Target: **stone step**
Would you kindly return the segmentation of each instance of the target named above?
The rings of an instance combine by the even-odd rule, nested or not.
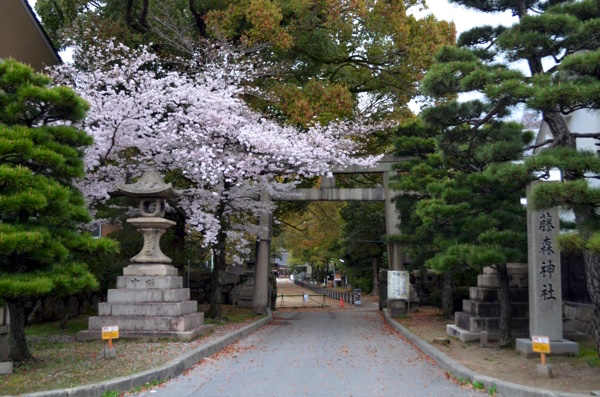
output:
[[[183,288],[183,278],[180,276],[119,276],[117,279],[117,289],[152,289],[156,288],[167,289],[179,289]]]
[[[462,311],[476,317],[500,317],[500,304],[498,301],[494,302],[485,302],[470,300],[463,300],[463,304]],[[529,313],[529,303],[515,302],[511,304],[512,314],[513,317],[528,317]]]
[[[103,326],[119,326],[119,331],[135,333],[136,332],[185,332],[194,329],[203,325],[204,321],[204,313],[193,313],[184,316],[172,317],[142,317],[120,316],[97,316],[89,318],[89,331],[101,331]]]
[[[458,327],[470,332],[479,332],[483,331],[492,332],[498,332],[500,320],[499,318],[481,317],[475,317],[463,312],[455,312],[455,323]],[[529,318],[524,318],[516,317],[512,319],[512,328],[513,332],[526,332],[529,328]]]
[[[148,317],[154,317],[183,316],[197,312],[197,301],[187,301],[185,302],[153,303],[112,303],[106,302],[98,304],[98,312],[99,316],[125,316]]]
[[[479,274],[477,277],[477,286],[484,288],[498,288],[500,283],[496,274]],[[523,275],[509,275],[509,286],[513,288],[527,288],[528,284],[528,278],[527,274]]]
[[[527,276],[528,272],[528,265],[525,263],[506,263],[508,275],[523,275]],[[495,274],[497,273],[495,269],[491,267],[483,267],[483,274]]]
[[[450,336],[458,339],[463,343],[479,341],[481,333],[477,332],[470,332],[458,327],[453,324],[446,324],[446,333]],[[514,338],[524,338],[529,337],[529,333],[527,331],[523,332],[518,332],[512,331],[511,333]],[[499,332],[488,333],[488,341],[497,341],[499,337]]]
[[[498,289],[492,288],[470,287],[469,292],[469,296],[471,300],[479,301],[492,302],[498,300]],[[529,292],[527,288],[511,288],[510,290],[511,302],[529,302]]]
[[[161,289],[154,288],[150,289],[109,289],[107,299],[108,303],[115,303],[124,302],[137,303],[146,302],[150,303],[169,302],[181,302],[190,300],[190,289],[186,288],[172,289]]]

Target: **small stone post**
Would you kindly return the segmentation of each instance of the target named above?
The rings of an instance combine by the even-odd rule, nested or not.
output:
[[[9,325],[8,306],[6,305],[4,306],[0,305],[0,374],[8,374],[12,373],[13,369],[13,363],[10,359],[9,354]]]

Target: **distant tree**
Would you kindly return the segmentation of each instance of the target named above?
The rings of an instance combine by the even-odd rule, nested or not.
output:
[[[344,267],[349,274],[349,278],[352,285],[370,292],[374,295],[379,296],[379,269],[387,267],[386,258],[386,245],[384,240],[385,230],[385,216],[382,202],[348,202],[341,210],[341,216],[344,221],[340,243],[343,256],[345,260]],[[364,288],[372,283],[372,288]]]
[[[286,214],[288,215],[280,221],[286,226],[282,228],[282,233],[278,238],[286,248],[289,253],[292,264],[299,266],[307,264],[311,266],[316,280],[322,280],[326,274],[329,264],[337,261],[338,256],[340,233],[343,222],[339,215],[340,203],[330,202],[315,202],[309,204],[303,212]]]
[[[83,118],[88,107],[87,103],[67,87],[50,87],[51,81],[49,77],[36,73],[29,67],[10,59],[0,62],[0,298],[8,304],[10,315],[10,347],[13,360],[19,362],[32,361],[33,357],[28,349],[25,336],[25,304],[40,297],[52,294],[61,297],[96,288],[99,284],[83,263],[74,262],[73,255],[78,252],[114,251],[116,246],[108,240],[92,238],[90,234],[81,232],[82,225],[90,221],[83,197],[74,184],[75,179],[84,176],[83,149],[92,144],[92,139],[84,132],[72,126]]]

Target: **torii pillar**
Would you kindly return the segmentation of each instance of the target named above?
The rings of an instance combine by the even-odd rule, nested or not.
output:
[[[397,235],[401,233],[399,228],[400,214],[394,202],[394,195],[390,185],[391,178],[397,173],[391,170],[383,172],[384,192],[384,206],[386,229],[386,236]],[[404,259],[401,248],[401,244],[396,241],[387,241],[388,265],[388,269],[392,271],[397,271],[404,270]],[[406,314],[408,305],[406,301],[394,299],[395,300],[388,300],[388,306],[391,317],[398,317]]]
[[[260,229],[258,237],[255,271],[255,281],[253,297],[252,310],[254,314],[261,315],[266,314],[269,301],[268,274],[269,269],[270,251],[272,228],[272,216],[270,212],[264,211],[259,218],[259,225]],[[271,200],[270,195],[263,191],[260,196],[260,202],[267,202]]]

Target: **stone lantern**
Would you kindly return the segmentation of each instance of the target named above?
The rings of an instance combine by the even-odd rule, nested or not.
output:
[[[142,250],[130,260],[130,265],[123,269],[123,275],[117,278],[117,289],[108,290],[107,302],[99,304],[98,315],[89,319],[89,329],[78,333],[78,340],[101,339],[102,326],[119,326],[119,337],[174,338],[184,340],[192,340],[208,332],[211,328],[204,325],[204,314],[197,312],[197,302],[190,300],[190,288],[183,288],[183,278],[178,276],[177,269],[169,263],[173,262],[160,249],[160,238],[175,222],[165,219],[165,200],[178,198],[180,194],[170,184],[166,184],[157,172],[149,169],[138,182],[131,184],[118,184],[116,196],[136,197],[140,199],[141,216],[127,220],[144,236],[144,244]]]
[[[166,184],[158,173],[153,170],[148,170],[138,182],[131,184],[117,184],[118,193],[113,195],[140,198],[140,205],[141,217],[129,219],[126,221],[135,226],[144,238],[144,244],[142,250],[137,255],[130,259],[131,265],[124,269],[124,275],[144,275],[177,276],[177,270],[169,264],[173,261],[161,251],[159,242],[161,237],[169,227],[175,226],[175,222],[163,218],[165,214],[165,200],[178,198],[181,193],[172,188],[171,184]]]

